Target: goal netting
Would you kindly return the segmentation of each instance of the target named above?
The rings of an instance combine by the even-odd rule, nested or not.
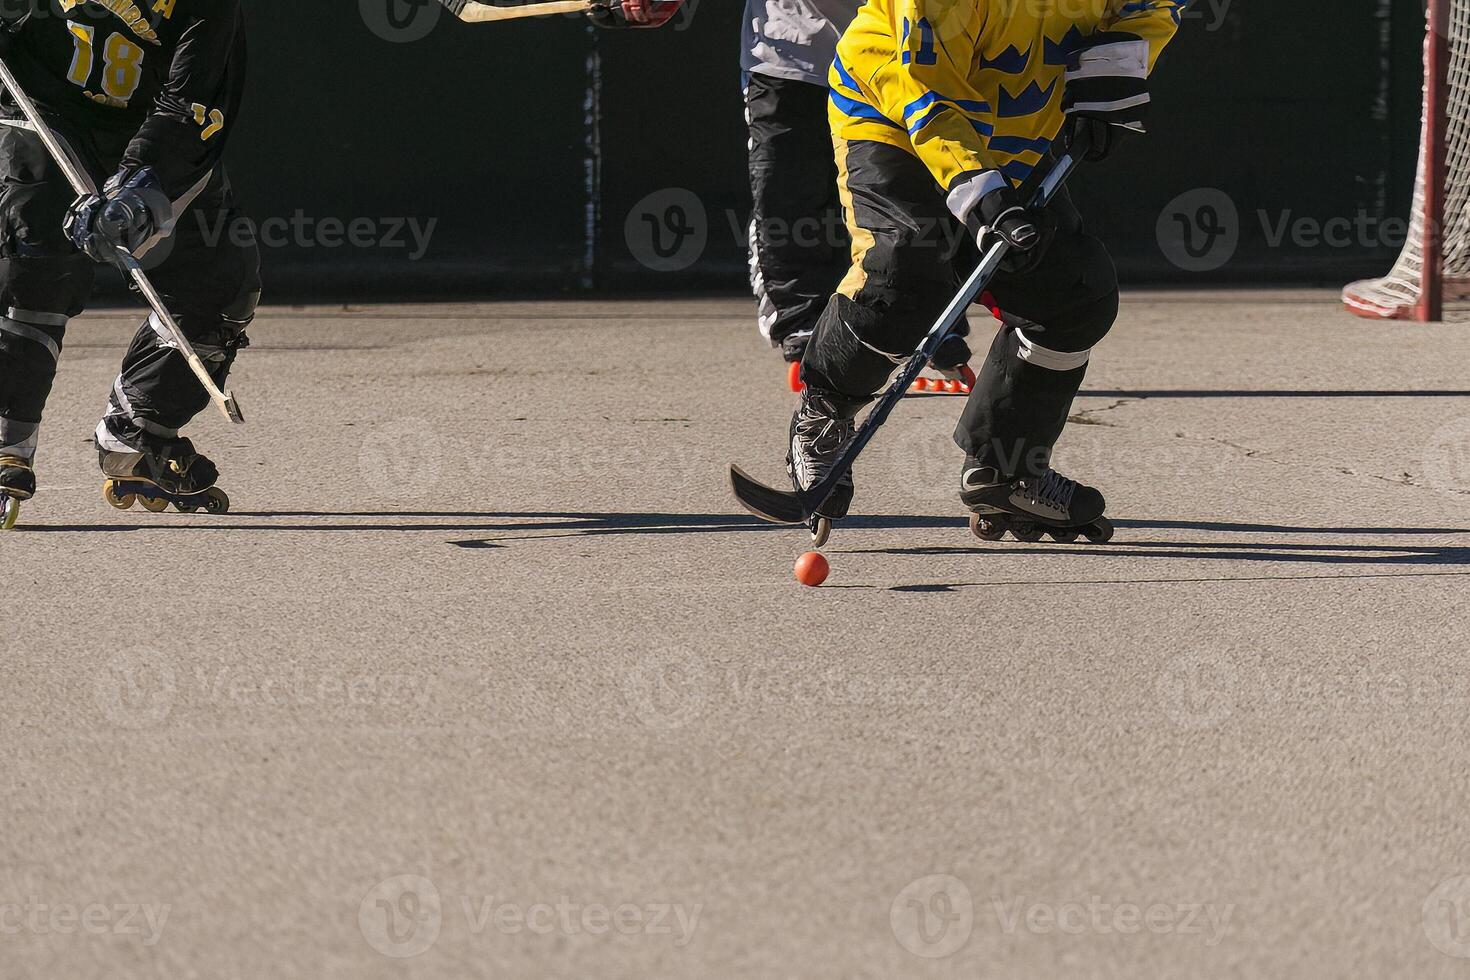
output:
[[[1398,260],[1386,277],[1353,283],[1344,290],[1343,300],[1348,310],[1363,317],[1389,319],[1429,319],[1440,304],[1428,302],[1436,292],[1440,301],[1451,303],[1470,300],[1470,0],[1431,0],[1427,43],[1425,99],[1420,150],[1408,239]],[[1430,237],[1435,228],[1442,229],[1439,246],[1443,255],[1436,268],[1425,259],[1436,248]],[[1442,158],[1443,195],[1429,193],[1431,176],[1437,172]],[[1441,83],[1435,84],[1436,58],[1447,60]],[[1436,35],[1434,24],[1445,24],[1444,36]]]

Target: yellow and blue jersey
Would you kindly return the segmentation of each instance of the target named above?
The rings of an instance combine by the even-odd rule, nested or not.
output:
[[[872,140],[899,147],[919,157],[946,191],[957,176],[981,170],[998,170],[1017,182],[1024,179],[1037,164],[1061,128],[1066,74],[1093,40],[1107,34],[1108,46],[1098,48],[1090,72],[1109,58],[1118,58],[1120,73],[1147,74],[1177,30],[1187,0],[868,0],[843,36],[830,75],[831,95],[830,116],[834,137],[847,141]]]

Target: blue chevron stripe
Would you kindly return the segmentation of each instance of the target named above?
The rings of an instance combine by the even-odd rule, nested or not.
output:
[[[850,117],[878,123],[902,130],[903,128],[882,114],[876,109],[864,103],[846,96],[834,90],[829,90],[830,99],[839,110]]]
[[[989,148],[997,152],[1009,154],[1036,153],[1045,153],[1051,145],[1052,140],[1047,138],[1039,138],[1033,139],[1010,136],[995,136],[989,142]]]
[[[1014,160],[1005,164],[1001,168],[1002,173],[1015,183],[1020,183],[1025,181],[1035,169],[1035,165],[1018,160]]]
[[[991,110],[989,104],[984,101],[962,100],[953,99],[931,91],[905,106],[902,114],[906,118],[936,103],[945,103],[971,113],[987,113]]]

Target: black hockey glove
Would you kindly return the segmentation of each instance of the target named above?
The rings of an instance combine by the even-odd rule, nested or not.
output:
[[[39,0],[0,0],[0,29],[13,32],[18,31],[35,12]]]
[[[685,0],[593,0],[587,15],[595,26],[606,29],[643,28],[657,28],[663,26],[677,14]]]
[[[1123,32],[1104,32],[1092,36],[1086,45],[1071,57],[1065,79],[1064,110],[1066,118],[1061,134],[1062,146],[1069,151],[1085,147],[1084,161],[1100,161],[1109,156],[1125,133],[1145,133],[1149,101],[1148,78],[1150,48],[1148,42],[1135,35]]]
[[[65,218],[64,231],[77,249],[98,262],[110,263],[116,260],[116,248],[120,246],[134,252],[171,222],[171,206],[154,171],[150,167],[119,171],[105,186],[101,195],[82,195],[72,205]]]
[[[1001,269],[1013,274],[1027,274],[1039,264],[1054,233],[1054,223],[1047,211],[1029,207],[1001,173],[991,170],[963,175],[952,184],[947,199],[950,209],[974,236],[983,253],[992,242],[986,240],[992,234],[1007,242],[1011,249],[1002,262]]]

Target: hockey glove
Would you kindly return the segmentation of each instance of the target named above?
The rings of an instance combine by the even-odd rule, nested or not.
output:
[[[98,262],[109,263],[115,261],[118,245],[132,253],[171,223],[170,204],[154,171],[150,168],[119,171],[105,186],[101,195],[82,195],[72,205],[65,218],[64,231],[77,249]]]
[[[595,26],[607,29],[638,28],[657,28],[663,26],[677,14],[685,0],[594,0],[587,14]]]
[[[1054,231],[1052,219],[1044,210],[1029,208],[1001,172],[992,170],[964,174],[952,184],[946,200],[950,209],[975,238],[983,253],[991,243],[986,239],[993,234],[1006,242],[1011,249],[1001,264],[1001,269],[1013,274],[1026,274],[1040,263]]]
[[[18,31],[35,12],[35,0],[0,0],[0,29],[13,32]]]
[[[1087,45],[1071,56],[1065,78],[1064,110],[1066,119],[1061,135],[1062,146],[1068,150],[1085,147],[1084,160],[1099,161],[1109,156],[1124,133],[1145,133],[1149,101],[1148,80],[1150,49],[1148,42],[1132,34],[1121,32],[1102,32],[1090,38]]]

